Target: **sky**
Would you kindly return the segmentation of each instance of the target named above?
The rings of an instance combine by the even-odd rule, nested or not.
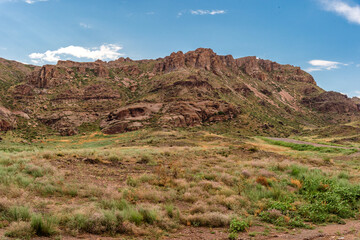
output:
[[[351,97],[360,95],[360,0],[0,0],[0,57],[36,65],[55,64],[58,60],[93,61],[101,59],[106,61],[128,56],[133,59],[154,59],[166,56],[175,51],[186,52],[201,47],[211,48],[219,55],[231,54],[235,57],[253,56],[278,62],[298,66],[313,75],[319,86],[327,90],[333,90],[346,94]]]

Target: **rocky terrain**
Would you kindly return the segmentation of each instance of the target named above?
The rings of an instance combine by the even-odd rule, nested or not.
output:
[[[201,48],[187,53],[178,52],[164,58],[136,61],[126,58],[108,62],[101,61],[82,63],[70,61],[59,61],[56,65],[32,66],[1,59],[0,64],[1,101],[0,110],[0,131],[6,131],[12,129],[24,129],[35,132],[40,128],[44,131],[55,131],[62,135],[74,135],[86,128],[100,128],[105,134],[112,134],[135,130],[146,127],[160,127],[164,128],[204,126],[225,122],[251,132],[260,131],[265,134],[285,134],[299,131],[305,126],[321,126],[358,119],[360,108],[359,98],[351,99],[339,93],[325,91],[318,87],[312,76],[299,68],[253,57],[247,57],[235,59],[230,55],[220,57],[210,49]]]

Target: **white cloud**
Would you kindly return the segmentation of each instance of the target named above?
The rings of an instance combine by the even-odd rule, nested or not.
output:
[[[37,2],[45,2],[49,0],[25,0],[23,1],[29,4],[33,4]]]
[[[114,44],[109,44],[107,45],[103,45],[99,47],[95,48],[86,48],[79,46],[70,46],[61,48],[53,51],[49,50],[43,53],[33,53],[29,55],[30,58],[33,63],[38,64],[44,62],[56,62],[62,59],[68,59],[72,57],[79,58],[94,60],[100,59],[101,60],[113,60],[118,58],[124,54],[118,52],[123,48],[119,46]]]
[[[341,63],[339,62],[323,60],[312,60],[308,62],[312,67],[311,67],[305,70],[308,72],[320,71],[329,70],[340,68],[338,67],[340,66],[347,66],[348,64]]]
[[[360,24],[360,5],[356,4],[351,5],[347,3],[342,0],[320,0],[320,1],[323,5],[325,9],[325,10],[337,13],[339,15],[346,18],[349,22],[353,23]]]
[[[190,10],[190,13],[194,15],[213,15],[220,14],[224,14],[227,12],[224,10],[204,10],[198,9],[200,10]]]
[[[356,97],[360,98],[360,91],[356,91],[354,92],[356,95]]]
[[[82,23],[79,23],[80,27],[88,29],[92,28],[92,26],[88,24],[84,23],[80,22]]]
[[[19,2],[24,2],[28,4],[33,4],[39,2],[46,2],[49,0],[0,0],[0,3],[13,2],[17,2],[21,1]]]

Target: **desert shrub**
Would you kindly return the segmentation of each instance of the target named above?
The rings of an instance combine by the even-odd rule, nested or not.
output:
[[[49,153],[44,153],[42,157],[45,159],[51,159],[52,157],[53,156]]]
[[[238,238],[238,233],[236,232],[230,232],[228,238],[230,240],[237,240]]]
[[[139,159],[138,163],[147,164],[151,162],[152,161],[152,157],[148,155],[143,155],[140,157],[140,161]]]
[[[152,210],[141,208],[140,207],[139,212],[143,217],[143,221],[146,223],[153,224],[157,219],[157,212],[154,210]]]
[[[350,179],[350,177],[347,173],[343,172],[341,172],[340,174],[339,172],[338,178],[341,179]]]
[[[286,226],[287,224],[288,218],[284,216],[281,212],[281,211],[274,209],[272,209],[270,210],[259,213],[261,214],[259,215],[261,220],[278,226]]]
[[[8,219],[11,221],[26,221],[30,220],[31,216],[31,214],[29,208],[24,206],[12,206],[7,210],[6,215],[7,219]]]
[[[129,207],[129,203],[123,199],[119,200],[115,200],[111,199],[113,200],[101,200],[99,203],[100,208],[105,209],[113,209],[122,210]]]
[[[10,226],[5,233],[5,236],[8,237],[20,239],[30,239],[34,234],[34,232],[29,222],[25,222],[22,221],[18,222],[13,222]]]
[[[121,216],[123,220],[125,220],[129,221],[138,225],[144,222],[146,223],[153,224],[157,219],[157,214],[155,210],[150,210],[145,208],[141,208],[137,209],[136,207],[131,204],[129,204],[126,200],[122,199],[123,200],[102,200],[99,204],[100,207],[104,209],[115,210],[119,211],[119,215]]]
[[[292,177],[288,184],[297,187],[297,191],[285,194],[283,191],[281,194],[281,187],[283,183],[275,183],[273,190],[278,189],[279,194],[270,194],[270,190],[262,194],[267,197],[265,211],[261,212],[259,216],[262,220],[279,226],[292,227],[309,227],[303,222],[308,221],[315,223],[334,222],[342,222],[341,219],[354,217],[359,210],[360,206],[359,202],[360,198],[360,186],[351,184],[346,178],[333,178],[316,169],[310,170],[306,168],[295,165],[290,167],[289,175]],[[300,202],[303,204],[295,206],[296,201]]]
[[[128,207],[128,208],[123,209],[120,213],[123,218],[131,222],[137,224],[135,225],[139,225],[143,222],[144,218],[142,214],[136,209],[132,207]]]
[[[230,222],[230,216],[217,212],[211,212],[209,213],[197,214],[188,216],[187,219],[193,226],[213,227],[224,227],[229,226]]]
[[[56,234],[56,230],[55,226],[56,226],[55,220],[54,218],[40,215],[33,215],[31,218],[31,227],[36,235],[39,236],[49,237],[55,234]]]
[[[178,220],[180,216],[180,214],[179,210],[175,208],[172,204],[168,204],[166,205],[165,206],[165,210],[168,216],[169,217],[173,219],[177,219]]]
[[[250,221],[248,220],[234,218],[230,223],[230,227],[229,231],[233,233],[243,232],[248,230],[250,226]]]
[[[115,155],[112,155],[108,157],[108,160],[111,162],[116,163],[121,162],[122,159],[119,157]]]
[[[131,187],[135,187],[138,186],[139,182],[138,180],[130,176],[129,176],[126,181],[127,185]]]
[[[85,232],[95,234],[100,234],[107,233],[113,235],[117,233],[123,233],[124,231],[123,223],[123,219],[119,211],[112,209],[114,210],[104,210],[100,212],[91,212],[84,214],[76,214],[68,219],[66,220],[66,224],[69,228],[77,230],[81,232]]]

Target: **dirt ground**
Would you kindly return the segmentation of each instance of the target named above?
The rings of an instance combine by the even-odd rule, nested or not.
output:
[[[311,230],[303,230],[295,229],[286,233],[279,233],[274,229],[266,236],[260,234],[264,227],[252,227],[249,232],[240,234],[238,240],[248,240],[252,239],[267,240],[360,240],[360,221],[348,221],[343,225],[333,225],[321,226]],[[173,235],[164,239],[169,240],[184,240],[188,239],[195,240],[224,240],[228,239],[228,234],[226,229],[220,229],[198,228],[188,227]],[[249,236],[249,233],[254,233],[255,236]]]

